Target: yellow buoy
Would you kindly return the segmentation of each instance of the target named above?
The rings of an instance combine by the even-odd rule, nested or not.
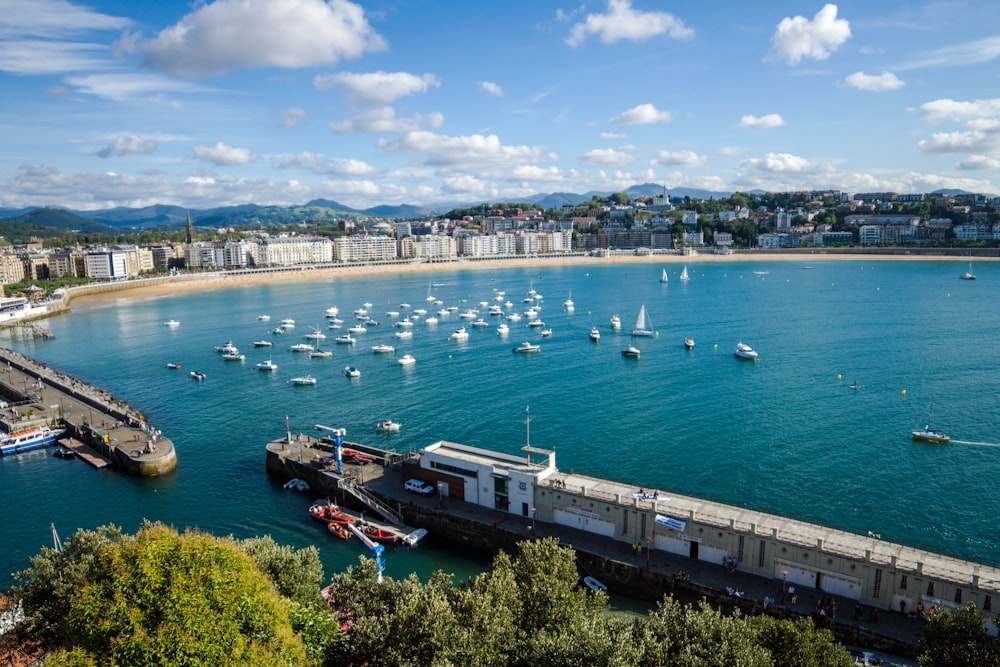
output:
[[[713,345],[714,349],[717,349],[718,348],[718,344],[717,343]]]
[[[837,376],[838,381],[842,380],[842,376],[843,375],[839,374]]]
[[[907,392],[906,389],[903,389],[902,391],[902,395],[905,396]]]

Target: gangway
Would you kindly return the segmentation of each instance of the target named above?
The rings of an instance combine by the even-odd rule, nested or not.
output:
[[[341,477],[339,484],[341,489],[349,493],[358,500],[368,507],[384,517],[387,522],[398,527],[402,527],[405,523],[400,513],[392,509],[380,501],[366,490],[354,477]]]

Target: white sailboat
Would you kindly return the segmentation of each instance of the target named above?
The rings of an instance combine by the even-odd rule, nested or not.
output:
[[[660,280],[661,283],[667,283],[668,281],[668,277],[667,273],[665,269],[664,270],[663,268],[662,273]]]
[[[685,265],[679,278],[682,281],[686,281],[690,280],[690,279],[686,265]]]
[[[648,318],[644,304],[640,308],[635,325],[631,332],[631,335],[637,337],[652,337],[656,334],[652,329],[652,325]]]

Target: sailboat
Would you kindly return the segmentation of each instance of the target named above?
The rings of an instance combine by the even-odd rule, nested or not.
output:
[[[564,308],[567,312],[571,312],[575,309],[575,305],[571,297],[571,290],[567,299],[563,303]]]
[[[686,281],[690,280],[690,279],[686,265],[685,265],[679,278],[682,281]]]
[[[660,280],[661,283],[667,283],[668,281],[668,277],[667,273],[665,269],[664,270],[663,268],[662,273]]]
[[[912,431],[913,440],[918,441],[946,444],[950,442],[950,436],[937,430],[931,429],[929,424],[930,416],[933,406],[933,398],[928,414],[928,422],[923,429],[917,429]]]
[[[435,301],[436,297],[433,296],[431,291],[432,287],[432,283],[429,282],[428,286],[428,290],[426,300],[427,302],[431,302]]]
[[[972,270],[972,263],[970,258],[968,270],[959,277],[964,280],[976,280],[976,277]]]
[[[640,308],[635,325],[631,332],[631,335],[637,337],[652,337],[656,334],[652,329],[652,325],[647,316],[645,307],[643,303]]]

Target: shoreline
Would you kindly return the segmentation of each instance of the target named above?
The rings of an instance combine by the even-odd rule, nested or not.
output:
[[[878,253],[833,253],[822,252],[770,253],[736,253],[729,255],[704,254],[692,255],[666,254],[593,256],[587,255],[532,257],[504,259],[460,260],[441,262],[372,263],[321,267],[291,267],[285,270],[215,272],[203,274],[185,274],[169,279],[160,279],[154,284],[138,284],[140,280],[105,285],[106,289],[90,294],[73,295],[71,291],[66,302],[103,303],[118,299],[143,299],[202,291],[279,283],[315,281],[351,277],[365,277],[390,273],[436,273],[473,270],[492,270],[527,267],[590,266],[666,264],[731,263],[810,261],[967,261],[966,256]],[[1000,258],[980,258],[976,261],[996,261]]]

